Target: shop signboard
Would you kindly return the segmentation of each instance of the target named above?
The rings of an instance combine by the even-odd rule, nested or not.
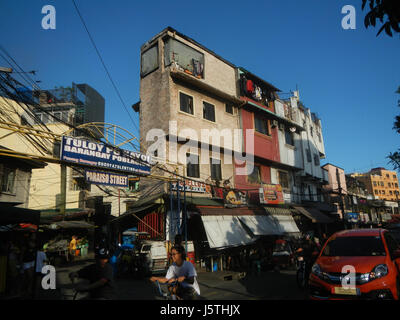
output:
[[[129,184],[127,175],[118,174],[109,172],[96,171],[92,170],[85,170],[85,176],[86,182],[91,184],[102,185],[120,187],[128,187]]]
[[[224,197],[224,206],[230,208],[240,207],[247,206],[248,202],[248,197],[247,192],[231,189],[224,189],[223,195]]]
[[[145,176],[150,174],[152,161],[151,157],[137,152],[109,147],[102,143],[93,142],[85,139],[63,136],[61,141],[60,160],[66,162],[89,166],[96,168],[107,169],[125,172],[130,174],[141,175]]]
[[[261,188],[259,189],[260,201],[261,204],[284,204],[284,198],[282,189],[281,185],[277,184],[263,184]]]
[[[206,193],[210,192],[210,187],[205,184],[201,182],[189,180],[184,181],[186,182],[181,181],[172,183],[172,189],[173,191],[177,191],[177,186],[179,187],[179,191],[183,192],[185,187],[186,192],[202,193]]]

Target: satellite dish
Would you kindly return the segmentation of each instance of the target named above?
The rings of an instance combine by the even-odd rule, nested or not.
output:
[[[296,132],[296,128],[294,127],[290,127],[290,129],[289,129],[292,133]]]

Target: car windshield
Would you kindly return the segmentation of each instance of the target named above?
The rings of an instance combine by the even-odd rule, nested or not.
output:
[[[380,236],[360,236],[358,237],[338,237],[329,241],[324,250],[321,256],[385,256],[386,254],[382,241]]]

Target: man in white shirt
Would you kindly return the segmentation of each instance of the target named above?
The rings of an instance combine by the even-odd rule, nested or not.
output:
[[[173,258],[173,264],[169,268],[165,277],[151,277],[150,280],[154,282],[155,281],[162,283],[171,283],[177,282],[179,286],[170,286],[169,291],[173,294],[184,300],[192,300],[197,298],[200,294],[200,290],[199,286],[197,282],[197,273],[192,263],[185,260],[185,252],[183,247],[179,245],[175,245],[171,250],[172,260]]]

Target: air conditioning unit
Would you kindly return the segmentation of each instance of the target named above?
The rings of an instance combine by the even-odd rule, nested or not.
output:
[[[272,123],[272,128],[274,128],[278,126],[278,121],[277,120],[273,120]]]

